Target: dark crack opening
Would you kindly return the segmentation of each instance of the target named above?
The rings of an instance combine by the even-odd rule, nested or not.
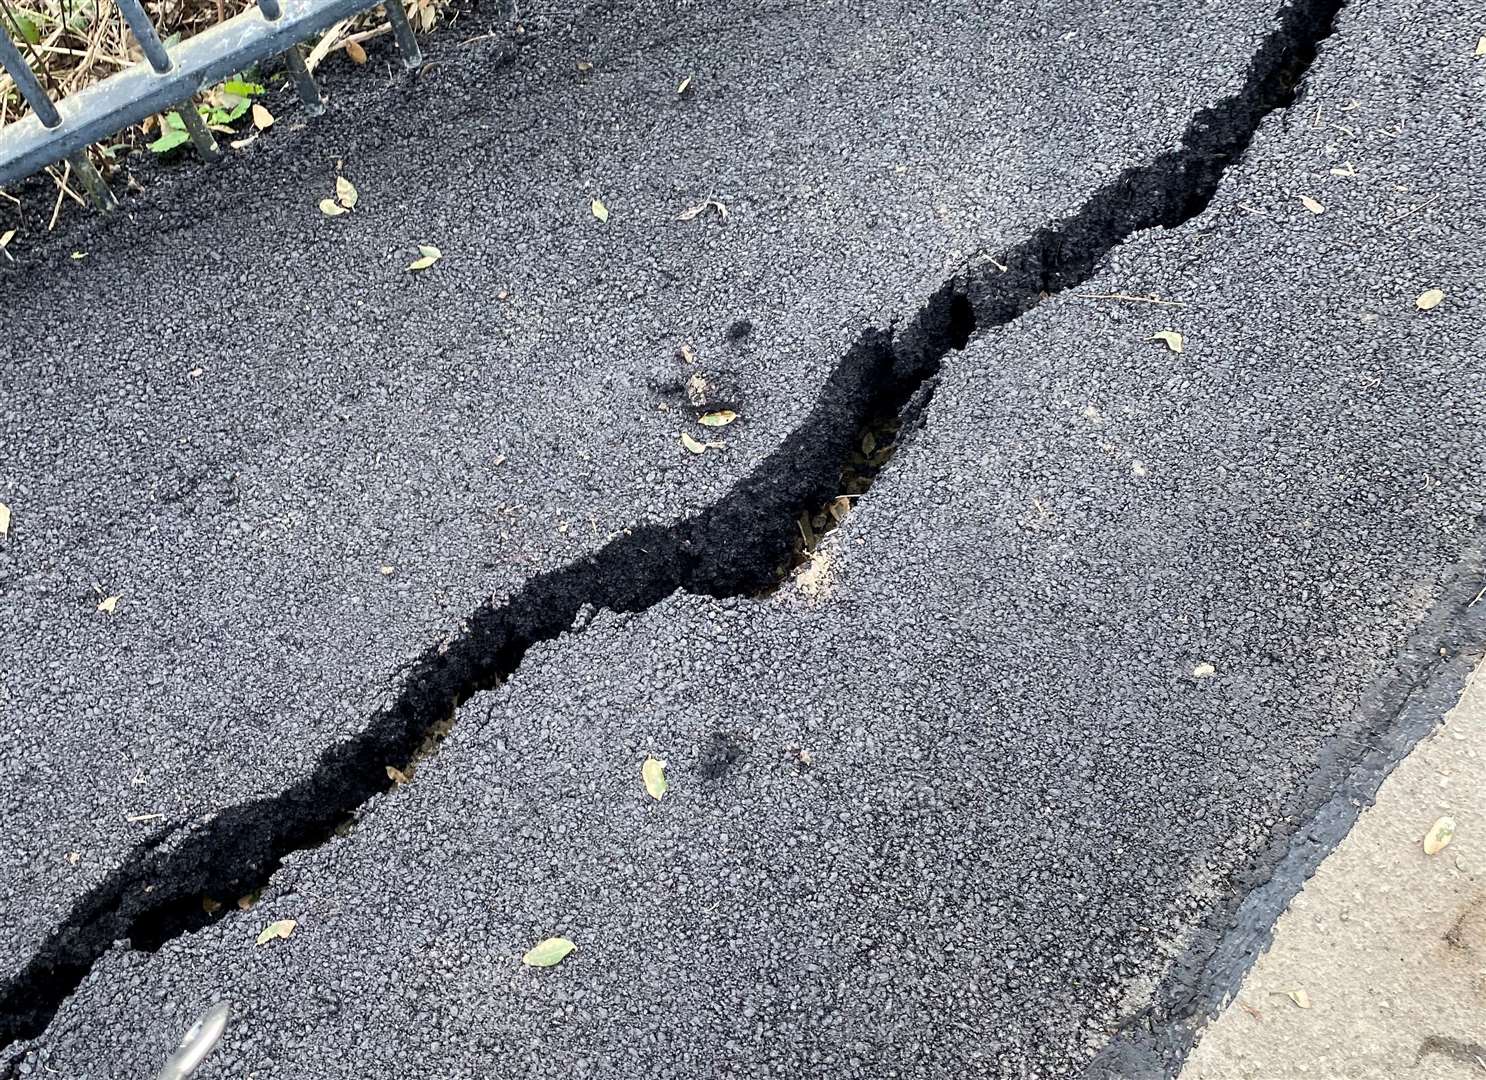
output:
[[[22,972],[0,987],[0,1038],[5,1044],[39,1035],[100,957],[119,939],[147,951],[212,920],[203,897],[250,897],[263,887],[287,854],[327,843],[372,798],[399,782],[388,766],[409,777],[421,753],[432,752],[461,702],[513,675],[529,647],[565,633],[584,610],[642,611],[679,589],[719,597],[757,594],[777,585],[798,558],[802,516],[812,523],[842,495],[843,481],[865,496],[888,458],[873,463],[885,432],[899,446],[927,410],[942,361],[981,331],[1011,322],[1045,298],[1087,280],[1111,249],[1139,230],[1180,225],[1207,208],[1225,169],[1243,154],[1263,117],[1296,101],[1301,80],[1344,0],[1294,0],[1280,8],[1274,27],[1252,59],[1241,90],[1194,117],[1177,148],[1127,171],[1095,192],[1076,214],[1040,229],[1014,248],[945,282],[903,329],[865,331],[832,370],[806,420],[715,505],[673,526],[637,525],[589,557],[533,578],[507,601],[478,608],[461,637],[429,649],[415,662],[396,701],[355,737],[328,747],[311,773],[276,795],[230,807],[185,831],[168,828],[135,848],[123,864],[76,902],[64,923],[43,942]]]

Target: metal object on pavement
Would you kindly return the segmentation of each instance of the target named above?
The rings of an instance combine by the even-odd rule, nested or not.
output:
[[[225,1030],[230,1011],[230,1005],[224,1001],[213,1006],[196,1021],[183,1037],[178,1049],[173,1053],[156,1076],[156,1080],[184,1080],[192,1074],[215,1046]]]
[[[313,115],[323,111],[323,101],[300,52],[298,43],[335,23],[377,5],[375,0],[258,0],[258,6],[167,48],[150,22],[140,0],[116,0],[146,59],[58,101],[51,100],[0,18],[0,66],[11,76],[33,113],[0,129],[0,187],[11,184],[66,158],[98,206],[107,208],[114,200],[102,178],[87,160],[86,147],[156,113],[177,109],[196,150],[209,161],[220,153],[204,122],[195,112],[194,98],[200,91],[270,56],[281,53],[307,110]],[[400,0],[388,0],[385,9],[406,70],[421,65],[421,55]]]

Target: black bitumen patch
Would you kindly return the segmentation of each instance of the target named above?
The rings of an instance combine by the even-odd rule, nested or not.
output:
[[[275,796],[229,807],[175,842],[167,829],[135,850],[132,858],[84,896],[21,972],[0,989],[0,1039],[7,1043],[39,1034],[96,962],[117,939],[147,951],[210,922],[202,897],[246,895],[262,887],[288,854],[322,845],[370,799],[392,786],[386,767],[407,765],[467,698],[510,677],[531,645],[561,636],[587,610],[642,611],[679,589],[719,597],[758,593],[788,569],[798,516],[834,496],[843,465],[871,427],[895,416],[907,430],[929,404],[941,360],[980,330],[1012,322],[1047,296],[1088,280],[1111,249],[1140,230],[1180,225],[1205,209],[1227,168],[1243,154],[1264,116],[1297,101],[1302,77],[1331,28],[1344,0],[1295,0],[1281,8],[1239,91],[1193,118],[1177,149],[1125,171],[1097,191],[1075,215],[1041,228],[1020,244],[945,281],[901,331],[866,330],[836,365],[804,423],[712,507],[671,527],[635,526],[588,558],[531,579],[512,598],[477,609],[460,636],[431,648],[415,662],[396,700],[355,737],[328,748],[311,774]],[[739,338],[750,328],[734,324]]]

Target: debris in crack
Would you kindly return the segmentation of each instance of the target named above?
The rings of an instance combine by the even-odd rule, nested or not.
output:
[[[790,571],[804,515],[812,533],[832,527],[815,520],[843,494],[842,482],[867,490],[889,457],[879,452],[899,445],[928,407],[941,361],[979,330],[1011,322],[1045,297],[1085,281],[1114,246],[1141,229],[1176,226],[1201,212],[1266,115],[1297,100],[1299,83],[1345,0],[1292,0],[1281,8],[1239,91],[1195,116],[1177,147],[1103,185],[1072,217],[1044,227],[1009,251],[946,282],[900,332],[865,331],[830,373],[807,419],[714,506],[671,526],[636,526],[588,558],[533,578],[509,600],[476,610],[460,638],[432,647],[415,663],[395,703],[372,718],[363,732],[327,749],[312,772],[279,794],[233,806],[190,828],[174,826],[135,848],[126,862],[83,896],[19,974],[0,987],[0,1044],[36,1036],[116,939],[150,950],[213,919],[202,898],[250,895],[261,888],[288,854],[323,844],[352,821],[359,808],[396,784],[388,765],[407,776],[426,745],[432,751],[459,702],[510,677],[531,645],[563,635],[584,610],[642,611],[678,589],[721,597],[758,593]],[[740,319],[728,336],[737,345],[752,326]]]

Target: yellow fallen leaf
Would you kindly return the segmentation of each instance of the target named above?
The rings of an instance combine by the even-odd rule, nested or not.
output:
[[[331,198],[323,198],[318,204],[320,211],[327,216],[338,216],[349,212]]]
[[[1431,856],[1435,855],[1450,843],[1456,828],[1456,824],[1453,818],[1448,816],[1442,816],[1434,822],[1430,829],[1423,839],[1423,849],[1426,855]]]
[[[1192,673],[1193,677],[1200,679],[1213,677],[1216,673],[1216,669],[1214,665],[1208,662],[1202,662],[1195,666]]]
[[[70,256],[71,259],[75,261],[80,261],[87,258],[87,253],[80,251],[73,251]]]
[[[699,455],[705,452],[706,446],[701,442],[697,440],[686,432],[682,432],[680,436],[680,441],[687,450],[693,454]]]
[[[1420,311],[1429,311],[1435,308],[1444,300],[1446,295],[1443,290],[1433,288],[1422,293],[1416,300],[1416,305]]]
[[[0,538],[8,535],[11,519],[11,511],[7,504],[0,502]]]
[[[409,782],[409,778],[403,771],[392,765],[388,765],[384,768],[389,779],[399,786],[405,785]]]
[[[591,201],[591,210],[594,217],[602,223],[606,223],[609,219],[609,211],[603,202],[596,198]]]
[[[590,73],[593,69],[593,65],[591,62],[584,60],[580,60],[576,62],[576,70],[580,73]]]
[[[1325,213],[1325,206],[1318,201],[1308,196],[1300,196],[1300,200],[1307,210],[1314,214],[1320,215]]]
[[[1184,338],[1181,333],[1169,330],[1162,330],[1148,340],[1163,342],[1172,353],[1182,353],[1184,348]]]
[[[707,427],[717,428],[726,426],[734,421],[738,415],[732,410],[721,410],[710,412],[699,417],[698,423]]]
[[[692,76],[685,76],[677,86],[676,91],[677,95],[685,95],[692,83]],[[1486,42],[1485,38],[1482,42]]]
[[[419,245],[420,256],[405,268],[410,271],[420,271],[425,270],[441,259],[442,255],[439,249],[431,245]]]
[[[1311,1008],[1311,1001],[1307,992],[1303,989],[1297,988],[1286,992],[1286,996],[1290,998],[1299,1008],[1306,1009]]]
[[[365,49],[357,42],[348,40],[343,47],[346,54],[351,61],[357,65],[364,65],[367,61],[367,55]]]
[[[345,176],[337,176],[335,184],[336,196],[340,203],[348,210],[354,209],[358,201],[359,195],[354,185]]]
[[[116,612],[118,604],[121,599],[121,595],[117,594],[108,596],[102,599],[97,606],[97,611],[111,615]]]
[[[297,920],[289,919],[283,919],[271,923],[257,936],[256,944],[262,946],[273,940],[282,938],[287,939],[293,932],[297,924]]]
[[[646,790],[654,799],[659,800],[665,795],[668,789],[668,785],[664,775],[665,762],[648,756],[642,766],[642,777]]]
[[[1486,36],[1482,36],[1477,44],[1474,55],[1478,57],[1482,56],[1486,56]]]
[[[251,108],[251,114],[253,125],[260,131],[273,125],[275,119],[266,107],[259,103],[254,102]]]
[[[535,946],[522,957],[522,963],[527,966],[544,968],[556,965],[576,949],[576,945],[567,937],[555,937],[546,939]]]

